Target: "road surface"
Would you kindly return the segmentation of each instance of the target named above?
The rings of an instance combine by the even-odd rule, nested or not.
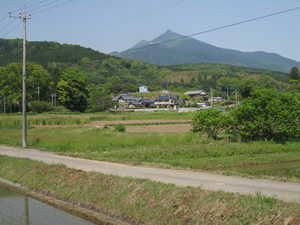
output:
[[[80,169],[86,171],[92,171],[115,175],[123,177],[144,178],[166,183],[172,183],[181,186],[200,186],[205,189],[216,190],[223,190],[229,192],[255,195],[255,193],[259,191],[264,195],[287,201],[293,201],[300,202],[300,184],[283,182],[278,182],[263,180],[248,179],[236,177],[217,175],[208,173],[196,172],[177,170],[152,168],[136,167],[115,163],[102,162],[98,161],[75,158],[60,156],[50,152],[45,152],[32,149],[24,149],[2,146],[0,146],[0,155],[6,155],[14,157],[27,158],[44,162],[50,164],[63,164],[70,168]]]

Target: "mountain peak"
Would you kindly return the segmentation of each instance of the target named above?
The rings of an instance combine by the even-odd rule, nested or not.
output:
[[[167,30],[167,31],[151,41],[151,43],[158,43],[167,41],[181,37],[183,36],[181,35],[176,33],[169,30]]]
[[[143,40],[139,42],[129,49],[139,48],[144,46],[148,44],[149,44],[149,42],[145,40]]]
[[[175,65],[191,63],[201,63],[199,62],[211,63],[228,64],[247,67],[274,70],[287,72],[294,66],[300,66],[300,63],[289,59],[284,58],[281,56],[263,52],[249,53],[217,47],[195,39],[190,37],[188,38],[183,38],[184,36],[176,33],[170,30],[168,30],[149,42],[143,41],[134,46],[136,48],[134,51],[128,50],[120,53],[120,56],[141,61],[152,64],[159,65]],[[149,48],[138,48],[147,45],[149,45]]]

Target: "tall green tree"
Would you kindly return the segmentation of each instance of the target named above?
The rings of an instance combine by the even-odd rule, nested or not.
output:
[[[256,80],[248,79],[250,78],[245,78],[245,80],[244,78],[240,84],[239,83],[238,89],[242,97],[245,98],[250,97],[251,93],[252,92],[258,89],[258,82]]]
[[[121,92],[122,90],[122,81],[119,77],[115,76],[112,76],[106,83],[104,86],[104,89],[107,94],[116,94]]]
[[[290,72],[289,75],[290,75],[290,79],[292,80],[296,80],[300,81],[300,72],[298,68],[297,67],[293,67]]]
[[[57,86],[59,96],[58,99],[60,103],[69,109],[73,111],[77,111],[84,112],[87,107],[87,100],[88,96],[87,85],[87,76],[83,73],[80,72],[79,69],[73,68],[68,68],[64,69],[61,76],[61,80],[59,82]]]
[[[227,91],[227,88],[229,88],[231,83],[230,82],[230,78],[228,77],[222,77],[218,79],[217,82],[217,87],[222,91]]]
[[[22,63],[12,63],[0,68],[0,96],[6,96],[8,102],[12,103],[13,102],[17,102],[22,103],[22,90],[23,74],[22,70],[23,66]],[[38,100],[38,92],[37,87],[41,88],[40,89],[40,100],[48,100],[49,92],[49,88],[50,76],[48,72],[41,66],[33,63],[26,63],[27,93],[26,97],[27,101]]]
[[[98,112],[105,111],[114,106],[114,102],[112,100],[111,96],[107,95],[109,94],[104,93],[102,89],[94,89],[90,91],[90,96],[88,99],[88,108],[93,112]]]

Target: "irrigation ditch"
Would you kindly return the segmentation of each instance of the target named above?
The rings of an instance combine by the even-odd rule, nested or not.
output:
[[[141,224],[136,221],[129,221],[128,219],[122,218],[119,216],[111,215],[107,212],[96,209],[89,205],[72,201],[73,202],[68,202],[63,200],[57,196],[51,195],[50,193],[38,192],[20,184],[16,183],[0,178],[0,188],[3,188],[11,192],[34,199],[38,201],[46,204],[63,211],[83,219],[90,222],[94,224],[107,225],[120,225],[137,224]]]

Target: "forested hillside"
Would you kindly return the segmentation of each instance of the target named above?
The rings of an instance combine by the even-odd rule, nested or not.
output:
[[[101,88],[101,92],[111,96],[124,92],[137,92],[140,85],[147,85],[150,91],[159,91],[167,88],[171,91],[182,93],[189,90],[198,90],[202,89],[209,92],[212,87],[215,93],[214,96],[226,96],[228,89],[230,94],[237,89],[240,93],[241,97],[247,96],[252,89],[263,88],[273,88],[281,91],[288,90],[292,87],[289,83],[290,75],[280,72],[266,70],[246,68],[221,64],[213,64],[203,63],[189,64],[174,66],[156,66],[137,61],[124,58],[118,58],[104,54],[94,50],[75,45],[60,44],[53,42],[28,42],[27,46],[28,80],[27,82],[29,95],[28,100],[37,100],[37,87],[40,87],[41,100],[47,101],[51,100],[50,94],[57,93],[57,98],[61,104],[72,110],[84,111],[87,107],[88,99],[92,91]],[[22,64],[22,40],[8,40],[0,39],[0,94],[1,100],[4,96],[12,102],[21,102],[20,90],[22,78],[21,70]],[[297,87],[297,82],[293,85]],[[76,102],[70,103],[71,100]]]
[[[78,45],[61,44],[54,42],[49,42],[46,41],[42,42],[27,42],[27,62],[34,62],[43,66],[43,67],[47,68],[48,62],[76,63],[83,58],[87,57],[92,60],[99,60],[100,62],[104,59],[110,57],[107,55],[93,50],[89,48],[85,48]],[[0,66],[2,66],[12,62],[21,62],[23,54],[23,40],[19,39],[8,40],[4,39],[0,39]]]

